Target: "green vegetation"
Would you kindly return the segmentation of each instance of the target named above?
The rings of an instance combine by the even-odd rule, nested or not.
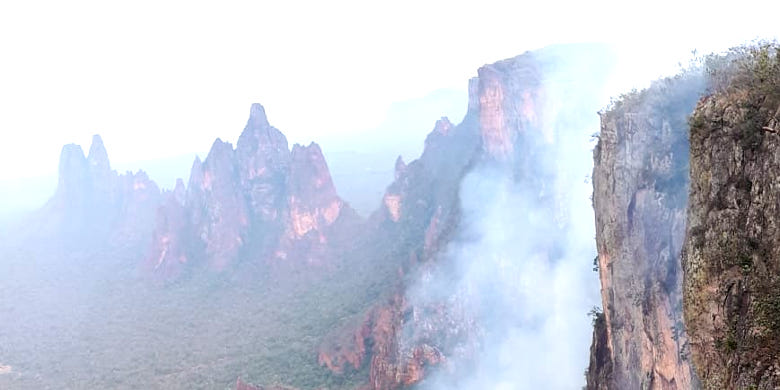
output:
[[[179,283],[165,287],[157,286],[137,277],[133,272],[137,254],[132,251],[102,251],[94,253],[60,249],[55,243],[4,248],[2,253],[4,272],[0,273],[0,318],[13,318],[13,326],[0,329],[1,364],[14,366],[14,375],[0,375],[0,388],[120,388],[227,389],[233,386],[237,377],[249,382],[266,385],[288,385],[304,390],[319,388],[353,389],[369,380],[367,363],[359,370],[336,375],[318,364],[317,350],[328,333],[364,313],[392,289],[397,263],[389,259],[366,260],[357,256],[349,256],[340,263],[316,268],[314,272],[292,271],[259,273],[243,269],[218,275],[201,273]]]
[[[686,317],[694,338],[709,338],[715,344],[702,347],[706,356],[700,357],[703,367],[698,367],[706,388],[763,388],[776,382],[776,374],[771,371],[780,353],[780,284],[776,259],[774,225],[777,209],[766,204],[777,196],[772,184],[776,178],[772,171],[780,121],[780,46],[775,42],[760,42],[751,45],[734,48],[725,53],[706,56],[702,61],[707,82],[709,96],[702,100],[689,121],[693,164],[693,185],[704,193],[694,194],[694,210],[705,217],[701,225],[689,227],[687,240],[694,250],[688,255],[688,275],[689,287],[696,286],[696,290],[687,292],[694,302],[703,297],[704,307],[692,307],[686,302]],[[701,310],[712,312],[712,319],[699,315]],[[707,292],[700,284],[708,288],[716,287],[718,292]],[[705,305],[717,303],[717,312]],[[707,323],[715,326],[708,331]]]
[[[768,335],[767,339],[774,340],[780,340],[780,275],[776,275],[773,280],[767,282],[762,295],[757,301],[756,306],[757,322],[765,331]]]
[[[595,327],[598,321],[604,321],[604,315],[603,310],[599,307],[594,305],[588,313],[592,320],[592,325]]]
[[[636,126],[646,126],[655,130],[649,133],[649,142],[659,145],[669,145],[667,150],[655,149],[653,153],[645,153],[642,167],[648,170],[656,168],[656,172],[642,172],[643,177],[653,178],[653,186],[656,192],[664,195],[662,200],[667,208],[682,208],[687,201],[689,166],[689,140],[688,136],[689,118],[705,89],[703,74],[700,64],[693,63],[683,70],[678,75],[653,82],[649,88],[640,91],[634,90],[621,96],[610,103],[606,112],[602,114],[603,121],[626,121],[624,125],[629,129]],[[661,156],[668,157],[671,165],[663,167],[653,161]]]
[[[720,115],[726,115],[729,104],[738,110],[739,118],[733,124],[736,128],[733,136],[738,138],[743,149],[748,150],[756,150],[762,143],[766,132],[775,133],[779,131],[778,109],[780,105],[780,45],[776,42],[759,42],[752,45],[736,47],[723,54],[712,54],[702,59],[710,94],[715,95],[729,96],[728,102],[723,102]],[[705,134],[720,123],[707,123],[704,110],[700,110],[690,119],[691,134]]]
[[[780,102],[780,45],[776,42],[760,42],[750,45],[731,48],[726,54],[715,54],[705,57],[704,64],[709,84],[713,93],[746,94],[752,97],[760,97],[775,104]]]

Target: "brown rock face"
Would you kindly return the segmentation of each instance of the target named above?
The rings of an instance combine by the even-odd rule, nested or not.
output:
[[[479,136],[474,120],[468,118],[460,125],[454,126],[443,117],[426,139],[426,146],[421,158],[407,165],[399,158],[396,162],[396,180],[388,188],[381,208],[371,219],[376,223],[366,235],[386,243],[381,249],[382,253],[373,252],[372,256],[406,257],[410,260],[401,261],[400,277],[418,266],[418,261],[431,261],[440,242],[445,242],[457,225],[458,213],[458,189],[461,181],[479,150]],[[360,318],[327,336],[319,351],[318,362],[338,375],[348,370],[357,370],[368,365],[369,375],[368,389],[386,390],[403,388],[419,383],[432,370],[446,362],[445,348],[455,347],[454,338],[465,338],[473,324],[454,320],[452,315],[441,303],[413,306],[408,303],[402,292],[396,292],[391,298],[376,305]]]
[[[319,351],[319,362],[337,374],[369,365],[369,389],[398,389],[419,385],[435,371],[443,374],[445,382],[454,386],[475,367],[484,334],[475,313],[471,312],[464,300],[451,285],[438,289],[448,291],[422,299],[416,296],[421,288],[417,278],[437,278],[449,268],[456,268],[455,260],[446,255],[444,250],[459,233],[463,235],[461,195],[465,175],[477,168],[494,168],[506,181],[523,183],[535,174],[548,175],[544,167],[533,162],[536,157],[549,151],[551,142],[562,135],[540,125],[543,116],[540,59],[531,53],[483,67],[470,83],[469,111],[461,124],[454,125],[446,118],[440,119],[426,139],[424,151],[420,158],[407,164],[396,161],[395,181],[388,187],[379,211],[372,216],[375,231],[369,232],[369,237],[384,237],[390,245],[386,249],[392,257],[409,258],[398,267],[403,283],[392,298],[375,306],[363,317],[328,336]],[[556,234],[537,243],[540,252],[549,252],[548,258],[554,258]],[[538,202],[552,207],[556,204],[548,198]],[[536,184],[529,182],[529,188],[540,189]],[[566,231],[563,227],[559,232],[564,237]]]
[[[117,246],[131,242],[148,243],[150,230],[154,223],[155,211],[160,205],[162,197],[159,189],[156,183],[150,179],[144,171],[139,171],[134,174],[128,173],[119,176],[117,182],[119,197],[121,204],[118,221],[114,229],[112,239]]]
[[[367,313],[360,323],[350,325],[329,336],[319,350],[319,362],[337,374],[342,374],[347,369],[358,369],[365,364],[370,364],[370,375],[368,389],[395,389],[411,386],[423,380],[426,373],[438,365],[445,363],[445,357],[438,348],[428,344],[420,336],[415,343],[404,344],[401,332],[407,327],[417,333],[425,327],[439,329],[440,324],[435,324],[413,314],[413,308],[409,307],[403,297],[396,295],[383,304],[377,305]],[[370,356],[370,361],[365,360]],[[407,319],[404,313],[408,313]]]
[[[158,257],[148,259],[144,266],[147,272],[156,273],[166,279],[174,278],[182,272],[186,264],[191,261],[192,251],[186,250],[192,242],[196,242],[195,235],[191,227],[185,206],[185,189],[182,180],[177,180],[176,187],[173,192],[164,195],[165,200],[157,212],[156,226],[152,241],[153,245],[152,251]]]
[[[373,316],[373,311],[370,311],[367,315],[357,318],[358,323],[349,323],[345,327],[335,330],[324,338],[324,343],[319,347],[318,356],[318,363],[322,366],[324,366],[336,374],[344,374],[346,370],[352,369],[358,370],[363,366],[366,356],[370,352],[367,343],[372,332]]]
[[[324,228],[334,223],[339,216],[343,203],[337,194],[326,163],[319,146],[314,143],[306,147],[295,144],[292,150],[292,161],[290,174],[289,201],[292,234],[294,238],[300,238],[313,231],[320,231]]]
[[[540,85],[541,81],[538,66],[531,55],[527,55],[485,66],[479,69],[475,92],[479,103],[473,105],[478,108],[483,148],[487,155],[499,160],[504,160],[514,156],[515,151],[514,147],[520,133],[527,130],[536,125],[537,116],[543,114],[537,104],[540,100]]]
[[[238,169],[236,165],[232,145],[217,139],[214,143],[202,166],[202,180],[199,187],[192,190],[191,195],[196,198],[191,200],[193,204],[202,204],[204,208],[191,210],[194,220],[200,222],[194,225],[195,233],[205,243],[205,256],[210,267],[218,271],[224,268],[235,259],[246,240],[250,226],[250,215],[245,198],[238,181]]]
[[[593,337],[590,349],[590,362],[586,376],[586,389],[593,390],[608,390],[613,388],[612,374],[612,358],[609,345],[609,341],[604,313],[598,313],[593,321],[594,328]]]
[[[237,164],[240,183],[244,193],[248,195],[250,209],[256,220],[266,222],[277,221],[280,217],[279,212],[284,209],[284,204],[287,200],[285,192],[291,158],[286,137],[277,129],[269,125],[263,107],[258,104],[252,104],[250,111],[250,117],[244,130],[238,140],[236,150]]]
[[[296,144],[291,152],[283,134],[269,125],[262,106],[255,104],[250,108],[250,117],[235,149],[228,143],[216,140],[205,161],[196,160],[193,164],[188,189],[176,189],[160,210],[152,248],[146,261],[147,269],[164,278],[179,274],[183,265],[195,259],[203,260],[212,270],[220,271],[229,267],[242,255],[252,261],[265,261],[274,258],[290,262],[327,263],[331,255],[328,249],[329,236],[342,233],[332,228],[338,219],[356,221],[359,217],[338,197],[320,147],[315,144],[305,147]]]
[[[780,175],[780,140],[776,132],[780,118],[780,58],[776,58],[776,47],[763,52],[756,50],[757,57],[740,55],[732,65],[737,70],[717,69],[728,77],[724,85],[715,84],[715,93],[701,101],[691,119],[691,185],[687,235],[683,253],[685,318],[690,338],[693,360],[704,387],[708,389],[777,389],[780,385],[780,260],[780,191],[777,185]],[[775,63],[766,69],[761,66]]]
[[[689,348],[682,318],[681,271],[679,259],[685,226],[688,155],[687,127],[686,118],[699,96],[701,81],[698,77],[686,75],[677,79],[659,81],[647,90],[627,97],[601,116],[600,140],[594,151],[593,198],[596,220],[596,237],[598,253],[598,268],[602,289],[603,316],[596,319],[588,379],[588,389],[690,389],[697,386],[689,358]]]

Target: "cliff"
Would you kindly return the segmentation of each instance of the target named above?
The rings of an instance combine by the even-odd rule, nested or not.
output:
[[[394,177],[369,219],[361,219],[339,196],[319,145],[289,145],[282,132],[270,125],[262,105],[251,105],[248,122],[234,146],[217,138],[206,158],[194,160],[189,179],[162,193],[143,173],[119,175],[112,171],[102,141],[97,136],[87,156],[74,144],[62,149],[59,188],[46,209],[57,231],[84,238],[105,231],[110,242],[145,247],[144,276],[170,283],[148,286],[107,267],[110,302],[98,293],[88,295],[85,306],[95,327],[83,331],[95,368],[71,364],[70,369],[92,379],[67,382],[70,387],[101,387],[118,371],[128,387],[224,387],[233,382],[237,389],[293,389],[248,384],[285,384],[301,389],[334,388],[373,390],[432,387],[445,388],[572,388],[580,386],[589,333],[587,311],[596,299],[595,278],[600,278],[603,313],[594,312],[587,389],[697,389],[699,376],[708,388],[776,387],[777,269],[775,258],[774,149],[780,106],[763,83],[754,93],[727,87],[701,102],[692,121],[691,146],[688,141],[688,118],[705,87],[700,76],[692,73],[654,83],[648,90],[626,95],[603,114],[592,176],[598,275],[590,271],[594,235],[586,185],[579,186],[588,169],[587,137],[597,126],[600,91],[609,69],[603,47],[573,45],[540,50],[481,67],[469,82],[468,112],[460,123],[440,118],[425,139],[422,156],[411,161],[395,160]],[[135,369],[149,362],[149,351],[121,340],[150,336],[159,368]],[[116,314],[148,325],[132,332],[102,320]],[[91,351],[111,351],[128,364],[111,368]],[[5,313],[29,311],[27,318],[38,318],[35,308],[13,307]],[[96,249],[93,254],[73,254],[96,259],[117,255]],[[47,382],[29,374],[22,379],[27,387]],[[11,356],[17,360],[29,350],[14,345]],[[47,353],[49,366],[67,354]],[[59,346],[63,333],[53,333],[51,345]]]
[[[247,124],[240,136],[236,147],[217,138],[205,160],[196,159],[192,168],[188,185],[171,193],[159,211],[151,249],[144,268],[164,280],[174,279],[185,270],[197,265],[204,265],[212,271],[221,271],[235,266],[239,260],[267,265],[274,260],[295,263],[327,263],[329,257],[328,244],[329,234],[340,234],[328,229],[338,221],[344,226],[356,223],[360,218],[338,197],[320,147],[314,143],[308,146],[294,145],[291,151],[283,134],[269,124],[262,105],[252,104]]]
[[[687,339],[682,319],[682,282],[679,256],[683,241],[688,182],[688,158],[687,117],[704,88],[699,74],[685,74],[674,78],[655,82],[649,89],[624,96],[610,109],[602,114],[599,141],[594,151],[593,186],[593,205],[596,219],[597,267],[601,284],[603,315],[596,324],[593,347],[600,351],[591,358],[588,389],[692,389],[696,381],[691,369]]]
[[[111,168],[106,149],[100,136],[95,134],[86,157],[81,147],[74,144],[65,145],[60,155],[58,185],[55,194],[40,211],[33,216],[32,226],[36,226],[37,234],[46,234],[50,239],[59,240],[73,244],[84,244],[84,239],[93,243],[105,240],[115,245],[128,246],[147,241],[154,214],[161,200],[160,190],[154,182],[149,179],[145,172],[119,174]]]
[[[693,360],[704,387],[708,389],[776,389],[780,384],[780,232],[777,222],[780,218],[780,191],[777,186],[780,169],[778,126],[780,119],[780,58],[776,44],[735,49],[724,57],[712,57],[708,63],[712,93],[699,103],[691,119],[691,184],[687,233],[683,255],[685,320],[689,334]]]
[[[549,268],[569,260],[575,237],[569,188],[557,185],[569,179],[555,166],[567,166],[578,157],[555,151],[587,138],[586,119],[596,108],[593,97],[606,70],[584,59],[596,56],[602,66],[605,61],[600,47],[560,47],[526,54],[482,67],[469,84],[469,104],[466,116],[457,126],[447,118],[440,118],[426,138],[423,155],[408,164],[398,158],[395,167],[395,181],[388,187],[379,210],[371,218],[374,227],[370,237],[384,237],[387,256],[398,258],[400,283],[393,294],[325,337],[317,358],[337,376],[369,366],[369,389],[398,389],[437,383],[445,388],[457,388],[480,375],[480,361],[491,361],[506,350],[493,344],[506,335],[523,332],[534,327],[527,318],[543,321],[520,304],[517,282],[529,257]],[[565,78],[560,75],[570,71],[590,74],[590,79]],[[491,289],[496,295],[487,298],[463,287]],[[502,232],[499,239],[487,239],[485,229]],[[501,311],[506,318],[487,317],[487,313]],[[471,257],[462,258],[460,248],[468,248]],[[490,273],[492,282],[475,278]],[[581,367],[576,367],[575,381],[581,379]],[[527,232],[525,226],[536,226],[536,232]],[[494,376],[495,384],[508,379]],[[528,242],[528,251],[518,242]],[[558,98],[559,106],[549,105]]]

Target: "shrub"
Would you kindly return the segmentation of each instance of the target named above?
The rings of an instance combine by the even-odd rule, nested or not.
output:
[[[724,54],[715,54],[707,56],[704,60],[704,66],[707,76],[711,93],[743,93],[749,96],[764,96],[769,103],[775,105],[780,101],[780,45],[776,42],[759,42],[755,44],[733,48]]]

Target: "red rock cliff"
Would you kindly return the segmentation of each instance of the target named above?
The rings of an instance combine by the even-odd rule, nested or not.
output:
[[[690,348],[682,317],[682,274],[680,266],[680,256],[685,228],[688,156],[687,124],[686,117],[697,101],[702,85],[699,76],[687,75],[676,79],[661,80],[645,91],[628,96],[614,108],[602,115],[599,142],[594,151],[593,198],[596,220],[597,266],[601,283],[603,318],[597,318],[588,379],[588,389],[691,389],[697,386],[690,359]]]
[[[340,218],[358,220],[357,215],[338,197],[322,153],[316,143],[306,147],[295,145],[291,152],[283,134],[269,124],[262,106],[254,103],[250,110],[250,116],[235,149],[228,143],[216,140],[205,160],[194,161],[185,197],[180,197],[181,190],[171,194],[160,210],[153,244],[146,261],[146,268],[163,277],[178,274],[181,267],[195,259],[202,260],[212,270],[220,271],[230,267],[241,256],[250,261],[261,262],[273,259],[289,262],[327,263],[329,254],[327,250],[328,236],[336,233],[328,229]]]

